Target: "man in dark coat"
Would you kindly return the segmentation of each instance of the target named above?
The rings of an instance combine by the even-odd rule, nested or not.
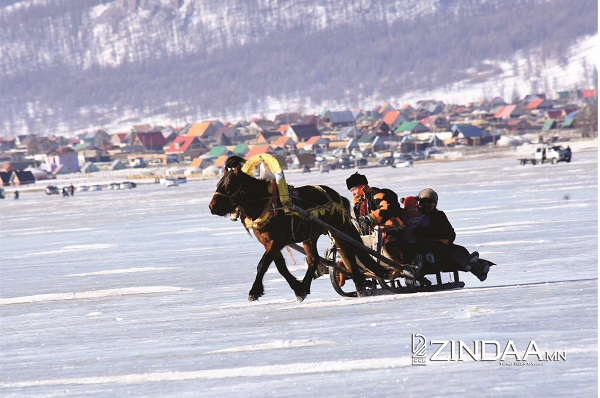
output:
[[[401,263],[403,259],[403,255],[401,245],[401,235],[404,228],[404,224],[400,218],[401,208],[397,196],[393,191],[386,189],[381,189],[369,186],[367,177],[357,172],[349,177],[346,181],[347,187],[353,195],[353,212],[363,235],[370,234],[373,227],[378,226],[382,227],[384,248],[393,259],[395,261]]]
[[[414,228],[412,232],[417,239],[417,251],[425,255],[424,264],[426,273],[428,263],[448,264],[462,271],[470,271],[482,281],[486,280],[489,269],[489,265],[483,265],[478,262],[480,253],[476,252],[470,253],[465,247],[454,244],[456,234],[445,213],[437,208],[438,196],[436,192],[430,188],[425,188],[419,192],[418,196],[419,208],[420,213],[425,216],[421,218],[420,225]]]

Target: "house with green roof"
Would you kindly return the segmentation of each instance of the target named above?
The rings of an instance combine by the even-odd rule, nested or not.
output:
[[[227,147],[227,146],[220,145],[216,145],[211,148],[211,149],[209,153],[210,155],[215,157],[232,155],[233,154]]]
[[[250,150],[250,149],[247,143],[243,143],[236,145],[233,150],[233,152],[237,155],[242,156],[240,157],[245,157],[245,156]]]
[[[549,131],[553,129],[557,128],[557,124],[556,120],[550,119],[543,124],[543,125],[541,129],[543,131]]]
[[[403,135],[427,132],[431,131],[420,121],[412,121],[410,122],[403,122],[395,131],[396,135],[403,136]]]

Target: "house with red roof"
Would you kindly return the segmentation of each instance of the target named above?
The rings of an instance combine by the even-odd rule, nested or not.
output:
[[[163,151],[163,147],[167,144],[167,140],[161,132],[150,132],[146,133],[137,133],[131,145],[136,145],[141,146],[150,151]]]
[[[128,132],[119,132],[121,133],[116,133],[112,135],[110,140],[112,145],[116,147],[123,147],[128,145],[132,142],[134,137],[135,137],[135,134]]]
[[[547,109],[549,110],[545,110],[545,117],[548,119],[558,120],[562,118],[564,110],[562,109]]]
[[[179,136],[175,138],[175,139],[165,151],[166,154],[176,154],[185,157],[195,158],[208,151],[208,149],[205,144],[201,142],[197,136],[187,136]]]
[[[533,100],[527,105],[527,110],[540,110],[544,109],[551,108],[551,104],[543,98],[537,98]]]
[[[396,110],[391,110],[386,113],[383,118],[383,122],[384,122],[393,130],[400,126],[401,124],[410,120],[405,112]]]
[[[320,136],[314,136],[307,140],[304,146],[304,150],[309,151],[320,151],[327,150],[329,147],[330,140],[326,138],[324,138]]]
[[[296,148],[296,142],[290,137],[286,136],[282,136],[272,143],[272,146],[276,147],[280,147],[284,149],[291,150],[297,149]]]
[[[513,105],[507,105],[502,107],[494,114],[494,118],[499,119],[506,119],[517,118],[523,114],[516,104],[511,104]]]

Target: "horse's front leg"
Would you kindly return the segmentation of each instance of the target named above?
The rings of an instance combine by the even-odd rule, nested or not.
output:
[[[251,289],[248,296],[248,301],[253,301],[258,300],[258,298],[264,295],[264,291],[263,280],[264,276],[267,271],[277,252],[267,250],[263,255],[257,266],[257,274],[255,280]]]
[[[285,259],[281,252],[278,252],[274,258],[275,263],[279,272],[285,279],[288,283],[290,287],[294,290],[296,297],[299,302],[303,301],[307,294],[306,293],[303,286],[297,278],[292,275],[286,265]]]

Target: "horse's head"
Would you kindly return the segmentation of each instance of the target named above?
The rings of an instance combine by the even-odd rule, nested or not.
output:
[[[219,181],[215,192],[209,206],[212,215],[224,216],[235,211],[239,204],[239,197],[242,192],[243,186],[239,176],[244,172],[240,169],[244,162],[244,159],[238,156],[232,156],[226,161],[223,176]]]

